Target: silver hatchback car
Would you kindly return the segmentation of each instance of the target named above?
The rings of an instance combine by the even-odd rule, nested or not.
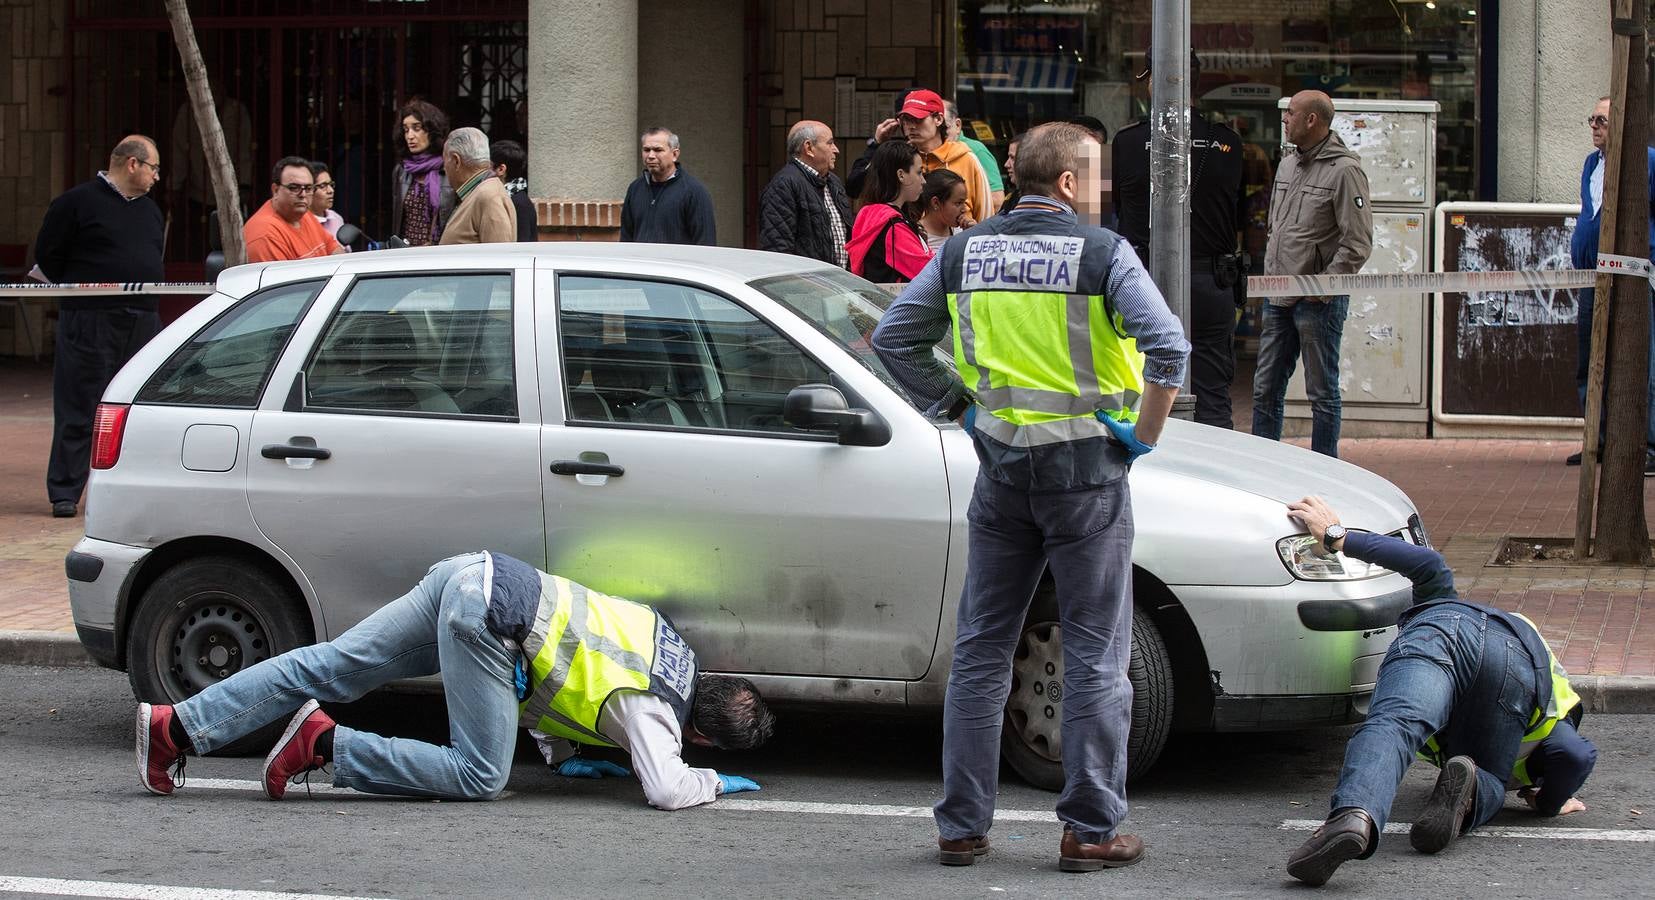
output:
[[[74,618],[83,645],[99,663],[127,671],[138,698],[173,702],[272,654],[337,635],[413,585],[435,560],[472,549],[496,549],[600,590],[666,609],[710,670],[747,674],[775,701],[921,710],[938,708],[944,695],[966,548],[965,510],[978,464],[968,435],[951,423],[928,420],[908,402],[866,343],[890,295],[841,270],[792,256],[697,247],[547,243],[414,249],[236,268],[222,274],[215,293],[165,330],[120,372],[100,405],[85,535],[66,559]],[[1411,586],[1399,574],[1323,554],[1286,516],[1283,503],[1311,492],[1329,497],[1351,525],[1426,541],[1416,510],[1401,490],[1365,470],[1291,446],[1183,422],[1170,422],[1159,450],[1134,467],[1133,773],[1151,766],[1171,730],[1275,730],[1359,719]],[[1056,605],[1048,583],[1037,593],[1017,651],[1003,747],[1015,770],[1037,785],[1060,786],[1061,665]]]

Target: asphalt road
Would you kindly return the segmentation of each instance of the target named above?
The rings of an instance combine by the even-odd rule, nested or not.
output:
[[[1053,796],[1004,778],[992,854],[973,868],[946,869],[935,864],[934,826],[925,810],[939,794],[937,723],[798,713],[785,716],[775,745],[750,754],[693,753],[691,761],[756,778],[764,790],[669,814],[647,808],[634,780],[575,781],[554,776],[522,745],[508,796],[491,803],[435,803],[293,788],[286,802],[272,803],[255,791],[261,759],[191,759],[188,785],[172,798],[151,797],[139,786],[133,757],[132,702],[124,676],[101,670],[0,667],[0,895],[237,897],[227,891],[373,896],[744,897],[1135,896],[1276,896],[1305,890],[1284,875],[1285,856],[1307,835],[1291,823],[1321,818],[1340,763],[1346,731],[1176,739],[1160,766],[1133,789],[1129,829],[1145,838],[1149,855],[1133,869],[1078,875],[1058,873]],[[1512,807],[1493,823],[1498,834],[1462,840],[1438,858],[1416,854],[1401,835],[1387,838],[1374,859],[1347,864],[1324,891],[1329,895],[1466,897],[1649,896],[1655,875],[1655,716],[1597,716],[1582,729],[1601,750],[1596,773],[1582,794],[1589,811],[1560,820],[1538,820]],[[398,735],[441,739],[445,732],[440,698],[374,697],[339,711],[341,721]],[[1408,823],[1428,791],[1435,770],[1416,764],[1400,792],[1393,820]]]

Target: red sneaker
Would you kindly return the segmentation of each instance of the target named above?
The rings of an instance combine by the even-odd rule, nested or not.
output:
[[[169,795],[184,782],[185,751],[174,743],[170,735],[170,727],[175,715],[172,706],[140,703],[136,718],[136,759],[138,772],[145,788],[154,795]]]
[[[272,800],[283,800],[290,779],[307,772],[322,768],[326,762],[316,751],[317,738],[336,726],[333,719],[320,710],[318,701],[308,700],[295,714],[284,732],[267,757],[263,771],[263,783],[266,794]]]

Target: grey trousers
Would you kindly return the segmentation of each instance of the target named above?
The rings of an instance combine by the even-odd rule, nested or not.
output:
[[[986,835],[992,824],[1003,716],[1011,682],[1012,659],[1030,603],[1043,572],[1049,566],[1055,581],[1064,657],[1061,753],[1067,782],[1055,810],[1083,843],[1112,839],[1128,808],[1124,789],[1133,692],[1127,673],[1131,635],[1131,554],[1134,532],[1128,483],[1124,477],[1102,488],[1029,495],[979,475],[969,509],[969,559],[945,704],[943,764],[944,797],[934,809],[941,838],[958,839]]]

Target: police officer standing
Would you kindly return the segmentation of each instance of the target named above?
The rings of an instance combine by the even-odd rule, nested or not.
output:
[[[940,863],[967,866],[987,851],[996,793],[1001,731],[1015,645],[1036,587],[1048,566],[1055,580],[1064,654],[1062,752],[1066,781],[1056,812],[1065,823],[1058,868],[1080,872],[1133,864],[1144,852],[1140,839],[1117,831],[1128,810],[1124,790],[1132,690],[1126,671],[1130,657],[1132,513],[1126,473],[1132,460],[1154,448],[1184,375],[1188,351],[1182,329],[1129,245],[1114,233],[1094,225],[1102,147],[1083,126],[1053,122],[1030,131],[1021,140],[1017,171],[1022,198],[1014,209],[951,238],[891,307],[870,339],[877,353],[927,415],[955,417],[972,434],[981,465],[969,510],[969,559],[945,704],[944,797],[936,806]],[[935,359],[930,349],[952,325],[960,381]]]
[[[1224,428],[1233,428],[1230,391],[1235,372],[1233,341],[1236,308],[1246,301],[1236,235],[1244,226],[1245,194],[1241,137],[1230,128],[1195,114],[1191,121],[1190,180],[1190,332],[1192,345],[1190,380],[1195,399],[1195,421]],[[1114,197],[1121,232],[1143,260],[1148,258],[1150,239],[1150,125],[1145,119],[1119,131],[1112,146]],[[1191,54],[1191,83],[1200,77],[1199,58]],[[1143,81],[1151,74],[1147,68],[1137,79]]]

